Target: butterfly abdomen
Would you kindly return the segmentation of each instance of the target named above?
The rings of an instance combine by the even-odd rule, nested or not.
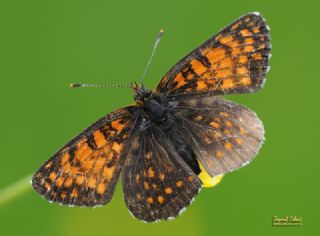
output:
[[[180,156],[187,164],[193,171],[196,175],[200,174],[201,170],[195,154],[193,151],[183,138],[176,125],[172,125],[169,129],[166,130],[166,134],[169,139]]]
[[[173,146],[179,155],[187,164],[192,170],[194,173],[198,175],[201,171],[200,167],[195,154],[188,144],[186,142],[182,135],[179,131],[177,127],[178,127],[176,123],[174,123],[178,121],[169,113],[166,113],[167,117],[166,116],[166,121],[161,124],[159,124],[160,126],[163,130],[167,137],[171,142]]]
[[[183,159],[194,172],[196,174],[200,174],[201,170],[199,165],[195,154],[183,138],[182,134],[179,131],[175,123],[178,122],[175,117],[171,115],[167,108],[160,103],[162,102],[154,98],[150,98],[145,101],[143,106],[146,117],[152,121],[150,125],[156,125],[160,127],[164,132],[181,158]]]

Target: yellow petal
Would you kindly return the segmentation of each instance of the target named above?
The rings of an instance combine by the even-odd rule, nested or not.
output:
[[[218,184],[222,180],[223,176],[224,175],[219,175],[212,177],[209,175],[200,162],[199,163],[199,164],[201,171],[199,175],[198,176],[202,182],[204,187],[208,188],[213,187]]]

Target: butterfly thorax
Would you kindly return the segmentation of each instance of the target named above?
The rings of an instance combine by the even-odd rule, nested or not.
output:
[[[134,88],[135,92],[135,96],[134,96],[137,106],[141,107],[142,115],[145,119],[145,124],[142,125],[143,129],[151,128],[152,125],[155,125],[162,129],[170,141],[177,152],[180,156],[189,166],[196,174],[200,174],[200,168],[196,158],[195,153],[191,149],[184,139],[181,133],[177,128],[175,124],[177,122],[175,118],[169,111],[167,102],[164,95],[162,96],[156,93],[152,93],[149,89],[142,87],[144,86],[139,87],[136,83]]]
[[[145,118],[150,119],[154,122],[157,123],[163,123],[166,119],[167,114],[166,113],[166,108],[165,103],[163,97],[160,96],[154,93],[150,90],[142,85],[142,86],[135,84],[133,88],[135,92],[134,98],[138,107],[142,108],[143,112],[143,116],[145,116]]]

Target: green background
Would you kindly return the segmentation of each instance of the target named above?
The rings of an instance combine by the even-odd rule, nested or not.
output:
[[[0,207],[0,235],[7,235],[160,235],[312,235],[319,234],[319,198],[320,188],[318,171],[320,166],[319,143],[319,56],[320,50],[319,1],[251,1],[230,0],[226,1],[202,0],[124,1],[96,0],[90,1],[68,0],[47,1],[41,0],[0,0],[0,102],[1,106],[0,139],[1,152],[0,177],[0,189],[32,173],[61,146],[91,123],[115,109],[133,102],[132,91],[128,89],[71,89],[67,86],[73,82],[104,83],[128,83],[139,80],[151,51],[156,34],[161,28],[165,29],[165,34],[146,80],[146,85],[153,88],[168,69],[187,53],[222,28],[242,15],[252,11],[260,11],[271,28],[272,50],[271,68],[264,88],[256,94],[227,96],[232,100],[245,105],[256,111],[265,124],[266,140],[256,160],[245,168],[227,175],[217,187],[201,191],[195,202],[177,220],[152,224],[145,224],[131,217],[123,202],[121,189],[119,184],[113,199],[109,205],[97,209],[70,208],[48,203],[31,189],[24,194]],[[303,227],[272,227],[272,216],[299,216],[303,218]]]

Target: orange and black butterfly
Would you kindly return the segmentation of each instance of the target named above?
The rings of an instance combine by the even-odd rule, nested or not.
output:
[[[43,164],[33,177],[32,182],[33,188],[48,200],[62,204],[91,207],[107,204],[111,200],[120,172],[122,176],[122,184],[126,205],[135,217],[148,222],[176,217],[185,207],[189,205],[202,187],[207,185],[216,177],[240,168],[251,161],[259,150],[264,138],[264,129],[262,123],[252,110],[222,98],[222,94],[254,93],[263,86],[267,74],[270,48],[269,30],[260,14],[250,13],[237,20],[190,53],[170,69],[153,92],[142,85],[133,84],[136,105],[118,109],[99,120],[69,142]]]

